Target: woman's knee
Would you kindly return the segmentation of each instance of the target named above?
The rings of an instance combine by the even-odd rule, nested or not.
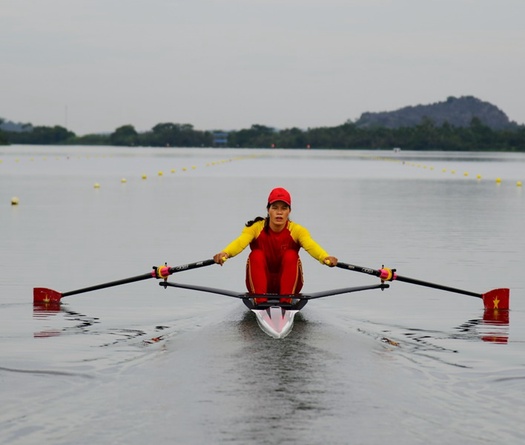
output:
[[[299,260],[299,255],[297,251],[288,249],[290,250],[286,250],[283,254],[283,262],[289,263],[287,262],[293,262],[297,263]]]
[[[261,264],[265,264],[266,263],[266,259],[263,251],[259,249],[255,249],[250,252],[248,259],[253,263]]]

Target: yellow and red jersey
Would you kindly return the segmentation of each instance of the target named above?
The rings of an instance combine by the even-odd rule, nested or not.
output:
[[[271,263],[271,259],[275,259],[275,265],[277,268],[282,254],[286,250],[294,250],[298,252],[302,247],[315,259],[323,263],[328,254],[311,236],[308,230],[302,226],[289,220],[287,226],[280,232],[275,232],[270,229],[264,230],[265,220],[255,222],[251,227],[245,227],[240,236],[229,244],[223,251],[227,253],[229,257],[235,256],[242,252],[250,244],[251,250],[260,249],[264,251],[269,261],[270,270],[273,269]]]

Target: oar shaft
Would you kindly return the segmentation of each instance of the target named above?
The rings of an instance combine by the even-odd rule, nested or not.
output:
[[[160,278],[179,272],[198,268],[208,266],[215,263],[213,259],[206,260],[182,265],[171,267],[165,266],[161,266],[162,270],[162,274],[159,276],[156,269],[149,273],[144,274],[128,278],[105,283],[63,293],[62,294],[63,297],[102,289],[115,286],[121,285],[153,278]]]
[[[155,274],[150,273],[128,278],[101,284],[62,293],[63,297],[92,291],[106,288],[120,285],[139,281],[155,277]]]
[[[482,294],[460,289],[455,288],[438,284],[432,283],[410,278],[397,275],[395,279],[401,281],[422,286],[424,286],[441,290],[472,296],[482,298],[483,296]]]
[[[482,294],[472,292],[460,289],[450,287],[415,279],[410,278],[394,274],[392,279],[422,286],[443,290],[457,293],[476,297],[483,298]],[[369,268],[363,267],[341,262],[338,262],[337,267],[350,270],[359,272],[378,277],[380,277],[383,275],[381,271]]]

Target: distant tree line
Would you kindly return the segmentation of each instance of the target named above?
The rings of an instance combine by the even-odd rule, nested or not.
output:
[[[125,125],[118,128],[111,134],[90,134],[83,136],[79,136],[63,127],[59,126],[49,127],[27,125],[28,131],[8,132],[3,132],[8,142],[12,144],[30,144],[47,145],[51,144],[74,145],[99,145],[132,146],[179,147],[190,147],[211,146],[213,142],[212,132],[195,130],[192,125],[188,124],[160,123],[151,130],[139,134],[132,125]]]
[[[484,124],[477,118],[473,118],[468,127],[455,127],[446,122],[438,126],[429,118],[423,118],[419,125],[409,127],[389,128],[379,126],[362,128],[350,121],[335,127],[323,127],[304,130],[294,128],[277,131],[272,128],[261,125],[254,125],[250,128],[237,131],[233,131],[228,134],[227,146],[232,147],[254,148],[259,147],[359,149],[388,149],[399,147],[408,150],[484,151],[525,151],[525,126],[516,126],[512,128],[494,130]]]
[[[6,145],[9,143],[7,137],[7,136],[0,128],[0,145]],[[0,119],[0,125],[5,121],[2,119]]]
[[[495,130],[484,124],[475,116],[467,127],[455,127],[446,122],[438,126],[430,118],[423,118],[419,124],[411,127],[390,128],[382,127],[361,127],[350,121],[338,126],[311,128],[304,130],[297,128],[278,130],[262,125],[253,125],[249,128],[228,132],[225,144],[221,140],[220,147],[259,148],[271,147],[288,148],[379,149],[389,149],[397,147],[408,150],[488,151],[525,151],[525,126],[517,125],[511,128]],[[105,145],[124,146],[179,147],[210,147],[218,144],[213,131],[197,131],[191,124],[159,123],[149,131],[138,133],[132,125],[123,125],[110,134],[94,134],[79,136],[61,126],[47,127],[31,127],[31,131],[11,132],[0,131],[0,143],[23,144]]]

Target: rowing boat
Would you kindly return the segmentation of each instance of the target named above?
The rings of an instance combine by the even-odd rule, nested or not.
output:
[[[292,331],[295,316],[307,303],[309,299],[293,298],[291,303],[285,303],[280,301],[280,297],[272,295],[267,301],[263,303],[255,304],[254,298],[243,298],[244,304],[255,314],[256,320],[261,330],[273,338],[280,339],[285,337]],[[248,293],[245,297],[249,297]]]
[[[171,287],[180,288],[223,295],[235,298],[242,299],[244,303],[255,315],[258,324],[262,331],[271,337],[278,339],[285,338],[292,331],[295,315],[307,304],[309,300],[341,294],[374,289],[386,289],[390,285],[383,283],[369,286],[349,287],[307,294],[282,295],[272,294],[265,294],[259,295],[247,293],[241,293],[233,291],[195,285],[178,283],[166,281],[162,281],[158,284],[164,288]],[[255,301],[261,298],[267,299],[265,302],[256,304]],[[280,299],[291,299],[291,302],[284,302]]]
[[[398,275],[395,269],[382,268],[378,270],[346,263],[338,262],[337,267],[343,269],[380,277],[381,283],[369,286],[349,287],[307,294],[282,295],[270,294],[257,295],[201,286],[170,282],[166,278],[175,273],[208,266],[215,264],[213,259],[205,260],[173,267],[165,266],[155,267],[148,273],[119,280],[100,284],[62,293],[52,289],[39,287],[33,289],[33,302],[34,306],[55,307],[59,306],[62,298],[73,295],[154,278],[162,280],[158,283],[165,288],[170,287],[175,287],[217,294],[242,299],[247,307],[255,314],[258,324],[264,332],[275,338],[283,338],[291,332],[295,315],[304,307],[309,300],[336,295],[372,289],[383,289],[390,287],[385,281],[391,282],[395,280],[475,297],[482,299],[486,311],[490,312],[497,318],[500,312],[509,312],[510,288],[497,288],[484,293],[478,293]],[[259,297],[268,300],[261,304],[254,304]],[[291,299],[292,303],[285,303],[280,300]]]

